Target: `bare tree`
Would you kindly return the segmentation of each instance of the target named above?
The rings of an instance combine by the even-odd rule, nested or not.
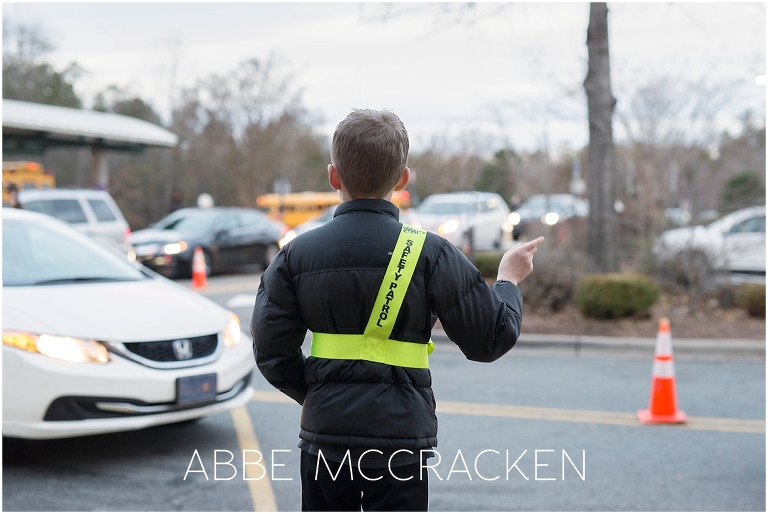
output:
[[[588,56],[588,73],[584,83],[587,96],[589,125],[589,140],[588,175],[590,210],[588,225],[588,254],[593,258],[598,269],[604,272],[618,271],[618,255],[617,226],[614,208],[614,184],[615,180],[614,160],[615,154],[612,131],[612,115],[616,101],[611,92],[609,57],[607,6],[605,3],[591,3],[587,36]]]

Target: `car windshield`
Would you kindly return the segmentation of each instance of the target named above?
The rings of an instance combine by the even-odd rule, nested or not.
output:
[[[469,203],[434,201],[425,200],[415,211],[421,214],[447,214],[452,215],[465,213],[470,211],[473,204]]]
[[[2,224],[3,228],[3,245],[2,254],[3,286],[22,286],[71,283],[125,281],[141,280],[146,276],[135,267],[115,253],[87,236],[59,222],[53,223],[44,220],[18,219],[4,219]]]
[[[167,216],[156,223],[153,228],[164,230],[176,230],[188,232],[204,232],[211,229],[219,214],[217,211],[201,210],[188,210],[184,209],[173,213]]]
[[[529,213],[537,215],[542,215],[548,212],[555,212],[559,214],[572,214],[575,208],[573,199],[567,196],[551,195],[547,199],[547,195],[535,195],[525,202],[517,211],[519,213]]]

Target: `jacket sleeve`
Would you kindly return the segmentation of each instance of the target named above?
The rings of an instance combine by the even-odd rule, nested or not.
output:
[[[289,272],[284,251],[281,251],[262,276],[251,322],[251,333],[253,337],[253,351],[258,368],[269,383],[302,405],[308,388],[304,375],[305,358],[301,349],[307,330],[300,313],[294,287]]]
[[[518,287],[510,282],[498,282],[492,287],[485,282],[480,273],[461,252],[450,243],[444,239],[440,255],[428,285],[428,297],[431,307],[436,313],[448,337],[456,343],[469,360],[484,362],[491,362],[501,357],[513,347],[519,337],[522,321],[522,295]]]

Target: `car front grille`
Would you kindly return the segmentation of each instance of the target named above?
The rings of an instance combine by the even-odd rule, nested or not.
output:
[[[123,346],[131,353],[147,360],[158,362],[170,362],[189,361],[206,357],[212,355],[216,350],[218,342],[218,334],[209,335],[177,340],[171,340],[144,342],[139,342],[123,343]]]

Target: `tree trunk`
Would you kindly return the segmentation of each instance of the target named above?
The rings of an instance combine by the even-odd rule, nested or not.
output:
[[[588,164],[588,181],[590,208],[588,223],[588,253],[593,258],[598,270],[602,272],[618,271],[617,230],[617,222],[614,207],[614,184],[615,180],[614,159],[614,148],[612,136],[612,115],[616,101],[611,92],[610,79],[607,10],[607,3],[591,3],[587,36],[588,56],[588,72],[584,83],[588,104],[589,133]]]

